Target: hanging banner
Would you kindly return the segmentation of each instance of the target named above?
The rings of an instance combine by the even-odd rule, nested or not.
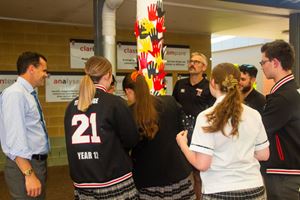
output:
[[[87,40],[71,39],[70,42],[70,66],[71,68],[75,68],[84,69],[85,65],[85,62],[92,56],[94,56],[94,44],[93,40]]]
[[[165,70],[170,70],[168,71],[177,70],[187,70],[188,62],[190,58],[190,50],[189,46],[185,45],[166,45],[167,47],[165,57],[164,59],[166,60],[165,66]],[[120,69],[127,69],[131,70],[135,68],[137,65],[137,61],[136,56],[137,52],[137,48],[135,43],[125,42],[118,42],[117,47],[117,68]]]
[[[11,85],[16,81],[18,76],[15,74],[1,74],[0,77],[0,93],[6,88]]]
[[[72,100],[76,97],[77,97],[79,93],[79,89],[80,81],[83,76],[84,75],[52,75],[47,79],[46,80],[46,102],[68,102]]]

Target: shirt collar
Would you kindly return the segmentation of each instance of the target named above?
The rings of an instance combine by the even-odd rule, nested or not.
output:
[[[221,102],[225,97],[227,95],[225,94],[223,95],[222,95],[216,98],[216,100],[214,104],[214,106]]]
[[[21,85],[30,93],[33,91],[34,91],[34,89],[30,83],[25,79],[23,77],[19,76],[17,79],[17,82]]]
[[[95,84],[95,86],[96,88],[101,90],[105,92],[107,92],[107,90],[103,85],[99,84]]]
[[[270,94],[274,93],[276,90],[277,90],[283,85],[291,80],[295,79],[294,78],[294,75],[292,74],[290,74],[286,76],[280,80],[276,83],[275,84],[272,88]]]

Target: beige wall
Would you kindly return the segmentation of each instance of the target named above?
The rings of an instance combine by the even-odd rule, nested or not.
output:
[[[76,69],[70,69],[69,64],[69,41],[71,38],[78,39],[93,39],[93,29],[90,27],[84,27],[61,25],[48,24],[27,22],[23,22],[0,20],[0,71],[16,71],[16,62],[18,55],[25,51],[36,51],[46,56],[48,60],[48,71],[62,71],[66,72],[77,71],[83,71]],[[50,137],[60,136],[64,136],[63,119],[65,109],[68,103],[49,103],[45,102],[45,88],[41,87],[39,90],[39,96],[43,109]],[[166,44],[189,45],[191,49],[191,52],[197,50],[203,52],[209,59],[211,56],[210,39],[210,35],[197,35],[173,33],[168,32],[164,36]],[[117,30],[117,41],[135,41],[135,37],[133,31],[123,30]],[[174,79],[177,75],[177,72],[174,72]]]

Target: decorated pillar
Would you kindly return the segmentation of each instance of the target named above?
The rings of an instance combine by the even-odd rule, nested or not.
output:
[[[159,95],[166,95],[166,85],[164,79],[166,74],[164,70],[165,66],[165,62],[164,57],[165,53],[165,49],[163,45],[163,34],[166,30],[164,24],[164,20],[165,12],[163,8],[162,0],[137,0],[137,19],[135,23],[135,34],[137,42],[137,54],[138,64],[137,69],[139,73],[144,75],[147,82],[149,86],[151,94],[158,96]]]

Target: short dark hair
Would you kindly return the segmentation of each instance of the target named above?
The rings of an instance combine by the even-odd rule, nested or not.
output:
[[[239,66],[239,67],[240,72],[247,74],[249,74],[250,77],[256,78],[258,70],[257,69],[254,65],[248,64],[243,64]]]
[[[264,55],[271,60],[275,58],[278,59],[281,63],[282,68],[285,70],[289,70],[293,67],[295,59],[295,55],[294,48],[288,43],[283,40],[275,40],[275,41],[264,44],[261,48],[261,52],[266,54]]]
[[[34,65],[32,66],[38,67],[40,62],[40,58],[41,58],[47,62],[47,60],[44,56],[40,54],[35,52],[31,52],[27,51],[28,52],[24,52],[18,57],[17,64],[17,71],[18,75],[22,75],[22,74],[26,73],[27,70],[30,65]]]

